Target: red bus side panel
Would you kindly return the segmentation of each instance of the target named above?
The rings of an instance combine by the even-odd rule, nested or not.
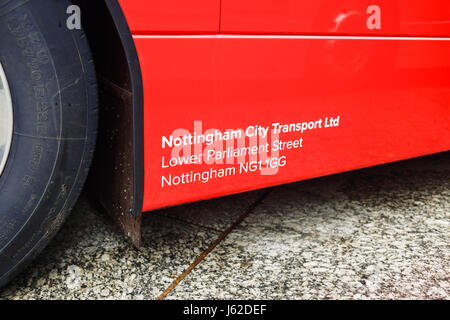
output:
[[[301,1],[279,0],[171,0],[159,2],[152,0],[119,0],[133,32],[142,70],[144,86],[145,174],[144,211],[351,170],[433,153],[450,150],[450,37],[450,5],[449,1],[391,0]]]
[[[164,0],[160,1],[154,0],[119,0],[121,6],[129,23],[132,33],[137,34],[161,34],[180,33],[184,34],[189,33],[216,33],[219,31],[220,13],[220,0]]]
[[[145,189],[144,210],[235,193],[394,161],[450,149],[450,40],[403,40],[364,38],[338,39],[334,38],[205,36],[201,37],[135,37],[142,67],[145,93]],[[224,134],[229,131],[237,136],[226,139]],[[206,139],[195,144],[195,137]]]
[[[312,1],[286,0],[222,0],[221,33],[265,34],[329,34],[394,35],[420,35],[435,36],[450,35],[450,0],[434,0],[430,1],[416,0],[316,0]]]

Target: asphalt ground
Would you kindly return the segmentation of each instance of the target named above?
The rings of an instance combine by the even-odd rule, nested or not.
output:
[[[161,210],[145,215],[143,225],[143,248],[137,251],[126,241],[112,221],[85,195],[80,198],[72,215],[56,237],[39,258],[8,286],[0,290],[0,299],[301,299],[450,299],[450,152],[435,155],[268,189]]]

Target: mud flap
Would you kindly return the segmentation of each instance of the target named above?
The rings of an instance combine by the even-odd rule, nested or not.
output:
[[[134,164],[133,141],[132,94],[127,90],[118,86],[105,78],[99,76],[100,118],[99,140],[96,153],[96,187],[100,189],[99,200],[124,233],[131,241],[135,247],[139,248],[141,244],[141,214],[136,215],[133,209],[134,205]]]
[[[117,0],[94,1],[82,0],[74,0],[74,4],[81,6],[83,25],[92,50],[99,84],[99,109],[100,117],[98,139],[94,160],[89,183],[91,192],[102,205],[131,241],[135,247],[139,248],[141,244],[141,222],[143,198],[144,174],[143,128],[143,92],[141,70],[134,42],[125,17]]]

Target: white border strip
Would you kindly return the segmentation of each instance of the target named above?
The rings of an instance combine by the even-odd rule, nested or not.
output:
[[[397,37],[393,36],[352,36],[310,35],[230,35],[226,34],[214,35],[172,35],[169,34],[165,35],[133,35],[133,39],[180,39],[178,38],[187,39],[281,39],[326,40],[376,40],[393,41],[391,40],[400,41],[450,41],[450,37],[409,37],[401,36]]]

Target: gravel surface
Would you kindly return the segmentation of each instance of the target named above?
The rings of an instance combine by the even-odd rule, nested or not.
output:
[[[145,216],[143,225],[144,241],[141,251],[133,249],[110,220],[85,195],[80,199],[73,213],[57,237],[37,260],[11,284],[0,290],[0,299],[154,299],[159,297],[169,299],[426,299],[450,299],[450,152],[284,186],[161,210]]]

